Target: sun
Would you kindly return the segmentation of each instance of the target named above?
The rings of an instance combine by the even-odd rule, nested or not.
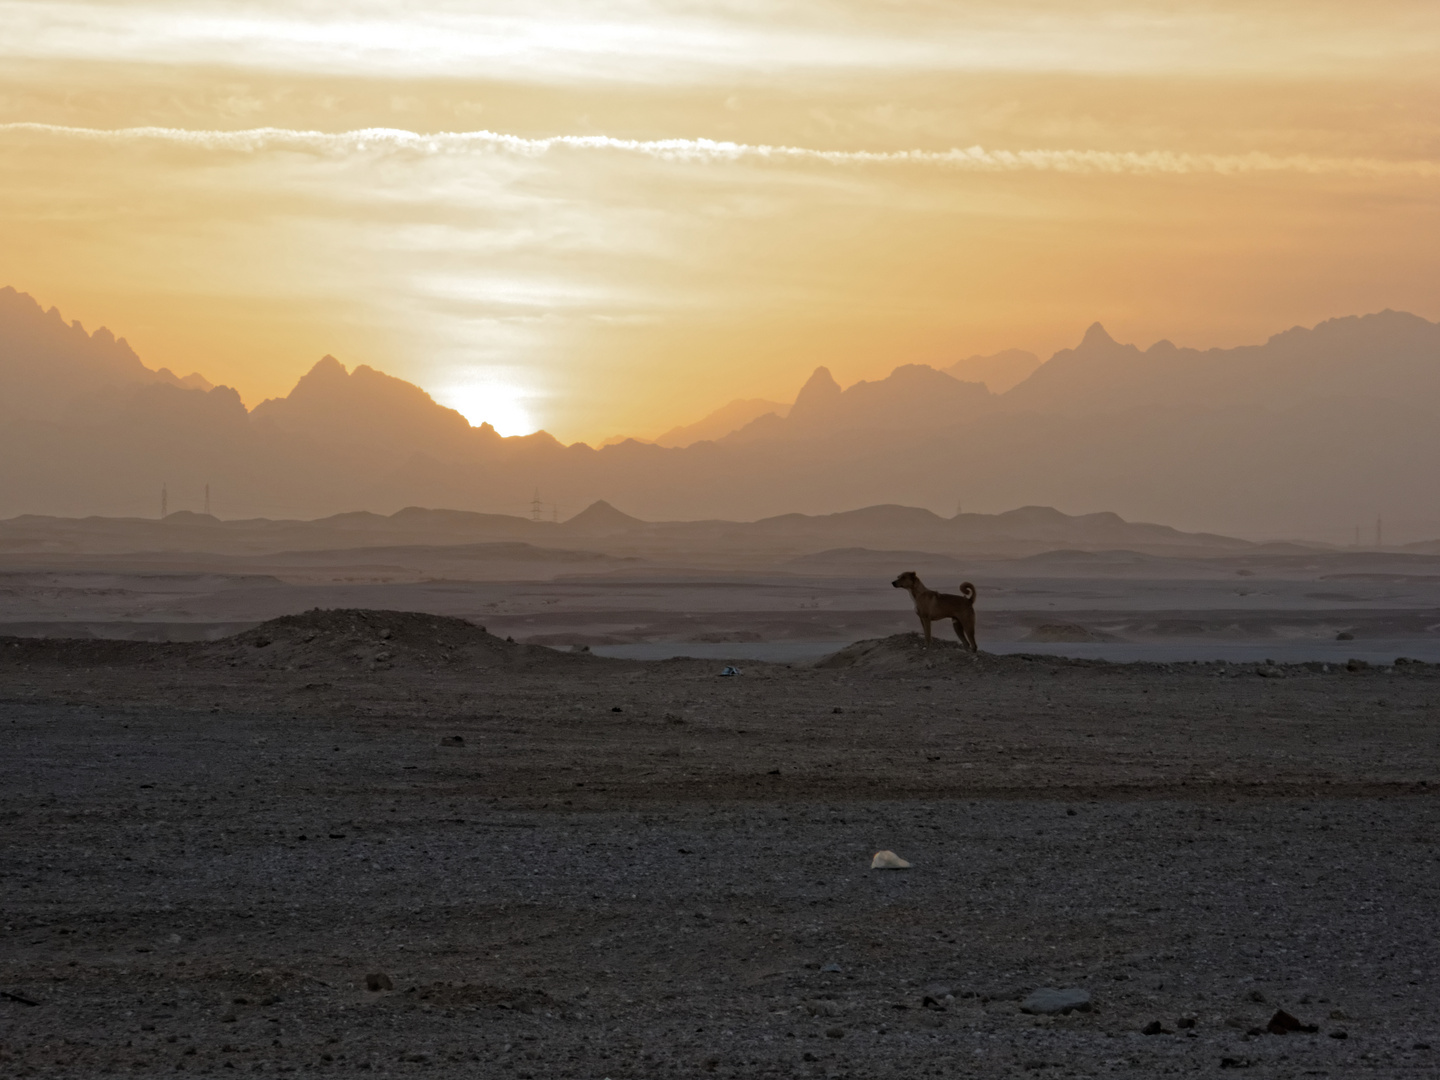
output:
[[[526,435],[535,432],[539,426],[526,403],[535,396],[529,392],[513,384],[496,380],[476,380],[450,386],[436,392],[435,397],[439,402],[459,412],[475,427],[487,422],[502,436]]]

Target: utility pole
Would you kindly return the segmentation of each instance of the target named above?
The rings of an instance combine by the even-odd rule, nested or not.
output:
[[[168,485],[162,482],[161,503],[161,509],[160,516],[163,520],[168,514]]]

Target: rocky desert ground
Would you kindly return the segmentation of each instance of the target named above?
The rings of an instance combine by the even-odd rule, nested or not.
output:
[[[516,643],[455,618],[353,609],[286,616],[219,641],[190,642],[0,639],[0,1072],[12,1077],[266,1073],[456,1077],[1150,1077],[1237,1069],[1258,1077],[1440,1076],[1440,952],[1433,923],[1440,904],[1440,668],[1432,665],[1118,664],[921,649],[915,634],[861,642],[816,665],[745,664],[730,677],[713,661],[633,662]],[[1040,988],[1072,991],[1081,1008],[1045,1013]],[[878,850],[894,850],[910,869],[870,870]]]

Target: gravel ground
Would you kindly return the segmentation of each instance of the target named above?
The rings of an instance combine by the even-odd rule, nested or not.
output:
[[[66,1076],[245,1071],[476,1077],[847,1076],[1152,1076],[1247,1067],[1249,1076],[1440,1076],[1440,953],[1433,927],[1440,900],[1440,669],[1117,665],[920,651],[909,637],[854,651],[834,667],[747,666],[739,678],[717,678],[717,663],[608,661],[470,638],[448,622],[370,613],[327,655],[334,620],[256,630],[243,641],[208,646],[0,643],[0,1074]],[[1044,985],[1088,990],[1094,1007],[1059,1017],[1025,1014],[1021,1000]],[[1264,1028],[1281,1007],[1318,1031],[1275,1035]],[[907,871],[869,871],[870,856],[883,847],[914,863]]]

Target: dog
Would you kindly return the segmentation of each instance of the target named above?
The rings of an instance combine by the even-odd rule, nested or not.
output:
[[[973,583],[963,582],[960,586],[960,595],[940,593],[926,588],[915,572],[907,571],[899,575],[892,583],[893,587],[907,590],[911,595],[923,629],[926,647],[930,645],[932,638],[931,631],[932,621],[950,619],[963,646],[973,652],[978,652],[975,634],[975,615],[974,606],[977,593]]]

